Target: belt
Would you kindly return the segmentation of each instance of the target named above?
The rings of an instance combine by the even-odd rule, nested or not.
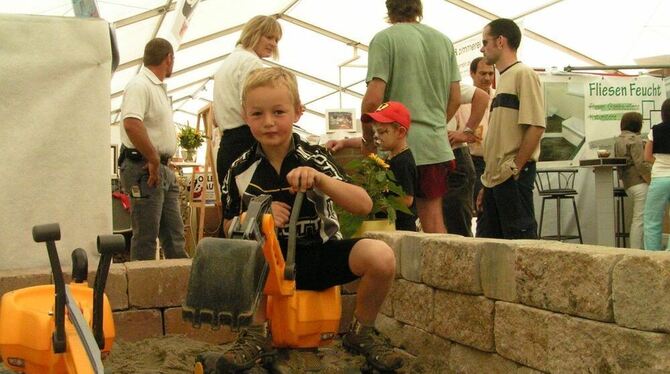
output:
[[[125,158],[127,158],[132,161],[138,162],[147,160],[144,157],[137,149],[123,147],[122,145],[121,150],[121,154],[119,158],[119,166]],[[160,163],[167,166],[171,158],[171,155],[160,155]]]

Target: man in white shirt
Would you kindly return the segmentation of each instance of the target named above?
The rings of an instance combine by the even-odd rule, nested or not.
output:
[[[479,125],[473,130],[474,138],[468,135],[469,130],[465,130],[468,119],[471,119],[470,114],[472,110],[471,104],[467,103],[462,104],[458,109],[452,121],[458,122],[458,131],[449,132],[449,137],[455,142],[462,141],[466,141],[470,150],[470,157],[475,170],[474,191],[472,191],[472,201],[473,213],[477,195],[482,188],[482,183],[481,178],[484,171],[484,160],[482,146],[482,140],[486,135],[486,131],[488,128],[491,103],[496,93],[492,87],[495,74],[493,65],[489,65],[483,57],[476,57],[470,64],[470,76],[475,86],[485,92],[489,95],[489,100]],[[468,229],[470,231],[470,222],[467,215],[463,221],[467,221]],[[457,231],[458,224],[452,224]],[[468,230],[468,235],[460,234],[466,236],[472,236]],[[472,214],[468,216],[472,219]]]
[[[456,168],[447,177],[447,191],[443,198],[443,213],[448,233],[471,237],[473,236],[471,226],[473,207],[473,186],[475,182],[475,168],[467,145],[479,140],[475,134],[478,129],[487,110],[490,98],[483,90],[472,86],[460,85],[461,105],[453,118],[449,121],[447,126],[449,142],[453,150],[456,162]]]
[[[168,96],[164,79],[171,76],[174,63],[174,54],[172,46],[165,39],[155,38],[148,42],[145,47],[143,61],[144,67],[126,86],[121,111],[122,125],[121,130],[122,152],[119,160],[121,181],[125,191],[130,195],[133,236],[131,242],[131,260],[155,260],[156,250],[156,239],[158,236],[166,258],[183,258],[188,257],[184,251],[184,229],[179,206],[179,189],[174,172],[168,165],[171,156],[175,153],[177,143],[172,114],[171,102]]]

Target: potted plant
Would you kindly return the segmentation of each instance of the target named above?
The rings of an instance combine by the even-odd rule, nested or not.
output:
[[[382,225],[375,225],[375,230],[395,229],[396,212],[400,211],[411,214],[411,212],[402,201],[405,195],[402,189],[395,181],[395,177],[386,162],[376,155],[371,153],[367,157],[350,161],[345,166],[353,183],[362,187],[366,190],[372,199],[373,205],[371,212],[366,216],[359,216],[353,215],[341,209],[338,209],[342,232],[345,237],[361,235],[361,228],[365,222],[374,221]],[[381,212],[386,214],[387,218],[378,218]]]
[[[188,161],[195,161],[196,150],[201,146],[205,139],[205,137],[192,127],[188,126],[181,128],[178,137],[180,147],[186,150],[186,155],[185,159]]]

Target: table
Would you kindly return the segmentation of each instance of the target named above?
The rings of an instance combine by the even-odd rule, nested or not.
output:
[[[580,160],[580,167],[588,167],[594,169],[595,179],[595,198],[596,219],[595,219],[597,239],[597,244],[611,247],[615,247],[615,234],[613,184],[612,177],[612,171],[614,167],[626,165],[626,158],[596,158],[594,159],[586,159]]]

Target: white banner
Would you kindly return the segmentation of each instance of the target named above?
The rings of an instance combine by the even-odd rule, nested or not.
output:
[[[643,117],[642,133],[645,134],[649,132],[651,126],[660,122],[660,110],[666,94],[663,89],[663,82],[660,78],[648,77],[606,77],[588,82],[584,89],[585,105],[586,141],[594,148],[611,143],[620,134],[620,120],[622,115],[627,112],[640,112]]]
[[[476,34],[476,35],[454,44],[454,48],[458,64],[461,77],[461,84],[465,84],[472,85],[472,80],[470,76],[470,68],[471,61],[478,57],[482,57],[480,50],[482,46],[481,38],[482,38],[481,34]]]
[[[158,36],[168,40],[172,45],[175,51],[178,50],[183,36],[187,29],[195,8],[199,2],[199,0],[179,0],[175,9],[175,15],[171,26],[168,31],[160,33]]]

